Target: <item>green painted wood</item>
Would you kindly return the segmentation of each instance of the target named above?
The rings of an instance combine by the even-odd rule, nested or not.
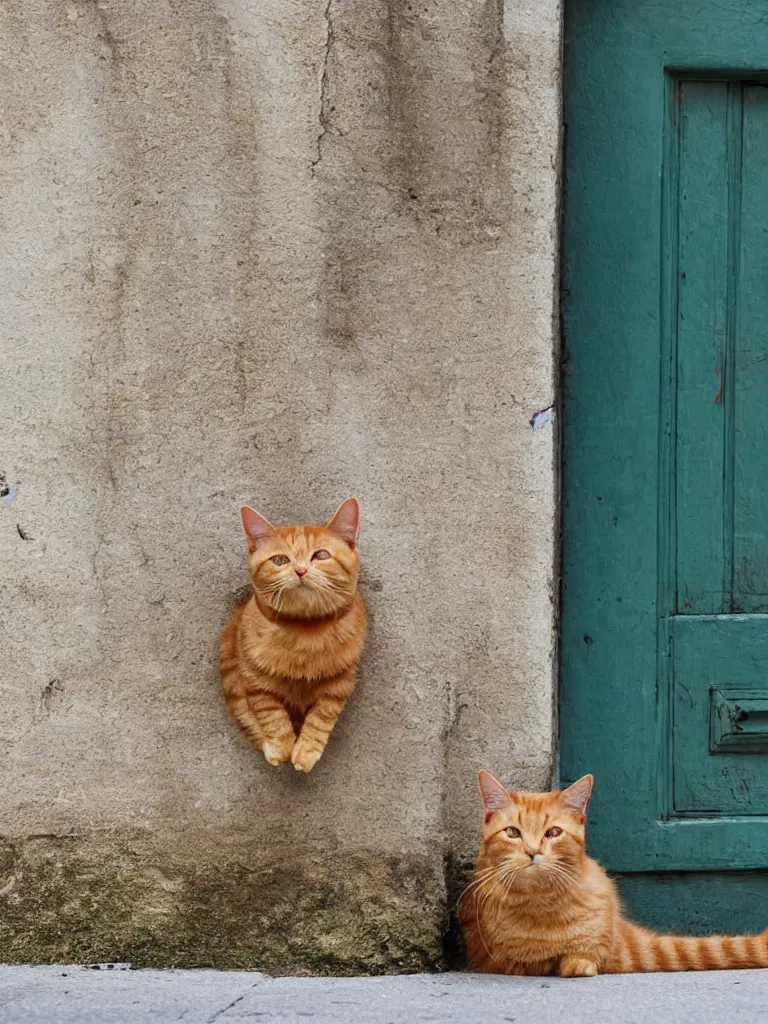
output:
[[[674,105],[669,128],[674,155],[670,168],[674,188],[678,229],[678,280],[676,420],[676,505],[677,537],[677,610],[682,613],[712,613],[730,609],[730,573],[724,594],[725,483],[724,418],[729,251],[729,83],[683,81],[679,87],[679,104]]]
[[[710,752],[720,754],[768,752],[768,692],[762,687],[711,687],[709,694],[709,730]]]
[[[724,615],[720,616],[678,616],[673,619],[673,694],[674,810],[678,813],[745,815],[768,815],[768,759],[765,754],[746,751],[712,753],[710,740],[712,728],[712,690],[749,690],[762,692],[768,702],[768,630],[765,616]]]
[[[682,80],[669,115],[670,158],[666,169],[672,195],[670,216],[676,220],[677,244],[676,318],[675,445],[677,612],[682,613],[768,612],[768,475],[755,473],[768,443],[768,362],[763,321],[768,300],[768,196],[764,183],[768,152],[768,88],[749,83]]]
[[[764,929],[768,904],[768,872],[750,871],[735,871],[719,873],[668,873],[627,875],[619,878],[619,888],[626,915],[636,922],[655,929],[664,930],[672,928],[682,934],[701,935],[716,933],[756,933]]]
[[[751,85],[745,91],[743,110],[743,148],[741,240],[738,288],[735,372],[735,481],[734,608],[748,612],[768,612],[768,474],[765,463],[768,450],[768,86]]]
[[[685,906],[732,885],[710,872],[768,868],[768,755],[710,751],[712,687],[768,688],[768,666],[761,677],[768,625],[768,613],[768,154],[768,2],[759,0],[572,0],[566,4],[566,187],[563,250],[564,405],[562,638],[561,643],[561,773],[564,784],[591,770],[596,776],[589,831],[590,850],[611,870],[636,873],[627,890],[654,910],[659,927],[688,927]],[[651,873],[700,872],[696,877],[666,876],[662,886]]]

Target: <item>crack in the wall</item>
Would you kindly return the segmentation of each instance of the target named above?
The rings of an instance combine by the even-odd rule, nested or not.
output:
[[[247,990],[231,1002],[226,1006],[216,1012],[213,1016],[209,1018],[208,1024],[213,1024],[225,1013],[242,1002],[248,994],[256,988],[262,983],[261,979],[249,986]]]
[[[118,64],[119,58],[118,47],[119,41],[113,33],[107,19],[107,13],[102,3],[97,0],[87,0],[83,5],[85,9],[89,8],[94,12],[97,31],[97,35],[103,44],[104,51],[101,56],[108,59],[114,64]]]
[[[60,678],[56,677],[49,680],[41,692],[41,702],[43,713],[50,714],[54,700],[64,692],[64,685]]]
[[[319,108],[319,124],[320,128],[316,140],[316,156],[310,163],[310,176],[315,177],[315,171],[322,159],[322,145],[329,128],[330,117],[329,96],[329,63],[331,50],[334,42],[334,31],[331,11],[333,0],[328,0],[324,12],[324,19],[326,31],[323,59],[323,68],[320,83]]]

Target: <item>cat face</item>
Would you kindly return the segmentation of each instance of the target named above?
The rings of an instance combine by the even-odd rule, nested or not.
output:
[[[541,794],[509,792],[488,773],[482,770],[478,778],[485,811],[482,848],[485,859],[505,870],[510,886],[519,890],[557,889],[572,880],[584,855],[586,806],[592,789],[593,777],[588,774],[565,790]]]
[[[309,618],[326,616],[342,609],[349,603],[357,587],[358,559],[356,540],[359,523],[359,507],[355,498],[345,500],[326,526],[301,526],[273,527],[268,521],[248,507],[241,508],[242,522],[249,548],[249,568],[254,589],[260,600],[278,614],[292,617]]]

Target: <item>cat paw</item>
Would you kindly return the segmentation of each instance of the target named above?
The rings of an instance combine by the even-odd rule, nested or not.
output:
[[[292,751],[294,747],[294,739],[290,738],[283,741],[270,741],[263,743],[262,752],[267,762],[271,765],[276,766],[291,760]]]
[[[290,760],[297,771],[309,773],[321,757],[323,751],[315,748],[309,748],[299,740],[294,747]]]
[[[598,973],[598,968],[596,962],[586,957],[573,956],[564,958],[560,961],[559,970],[560,977],[595,977]]]

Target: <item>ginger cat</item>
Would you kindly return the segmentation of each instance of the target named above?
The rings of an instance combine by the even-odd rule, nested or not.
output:
[[[237,608],[221,636],[219,667],[229,711],[272,766],[290,761],[296,770],[309,773],[322,755],[333,727],[353,691],[367,627],[366,610],[358,588],[358,555],[356,547],[360,509],[354,497],[343,502],[326,526],[274,526],[248,506],[241,509],[242,524],[247,539],[253,594]]]
[[[602,868],[585,854],[585,813],[594,778],[588,774],[563,791],[539,794],[508,791],[486,771],[478,773],[485,814],[481,845],[472,880],[458,902],[469,965],[476,971],[514,975],[592,976],[596,974],[768,967],[768,929],[758,935],[690,937],[657,934],[623,919],[615,885]]]

